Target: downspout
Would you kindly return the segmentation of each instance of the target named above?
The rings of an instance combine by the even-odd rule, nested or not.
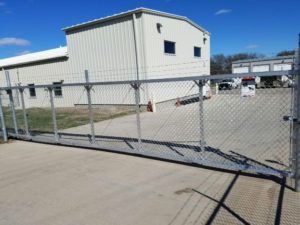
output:
[[[147,62],[147,58],[146,54],[147,54],[146,50],[146,46],[145,23],[145,14],[142,13],[140,19],[142,24],[141,37],[141,46],[143,54],[143,60],[142,67],[143,79],[146,80],[149,78],[148,73]],[[154,100],[154,94],[152,93],[151,97],[149,91],[149,86],[147,82],[145,85],[145,91],[144,89],[145,94],[145,98],[148,100],[152,99],[153,102]]]
[[[148,79],[147,64],[146,43],[147,43],[146,41],[146,37],[145,32],[146,34],[145,27],[145,15],[147,14],[141,14],[142,31],[141,32],[141,42],[144,59],[143,59],[144,61],[142,66],[144,75],[143,74],[143,79]]]
[[[138,44],[138,36],[137,32],[136,28],[137,30],[136,19],[136,15],[135,13],[131,16],[133,16],[133,31],[134,41],[135,51],[136,67],[136,72],[137,80],[141,79],[140,78],[139,63],[139,58],[138,51],[139,53]]]

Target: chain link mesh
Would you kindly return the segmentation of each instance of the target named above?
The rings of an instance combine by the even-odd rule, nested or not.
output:
[[[207,89],[206,81],[199,76],[198,80],[184,79],[176,81],[168,81],[164,80],[143,82],[139,81],[104,83],[93,83],[96,74],[91,73],[92,81],[88,85],[71,83],[60,86],[47,85],[35,88],[36,97],[31,94],[28,86],[24,86],[24,94],[25,108],[29,127],[30,139],[43,142],[50,142],[118,151],[189,163],[235,170],[245,170],[276,175],[284,173],[290,170],[292,165],[291,160],[291,140],[292,122],[283,120],[284,116],[293,116],[294,94],[294,88],[288,87],[257,89],[254,97],[242,97],[240,87],[236,89],[216,91]],[[7,128],[11,136],[22,138],[25,129],[19,90],[13,87],[17,123],[21,136],[17,136],[14,132],[12,120],[11,103],[6,92],[2,90],[2,99]],[[50,88],[53,94],[53,110],[51,107]],[[91,104],[89,108],[87,94],[88,90],[91,97]],[[56,119],[57,129],[53,121],[53,112]],[[54,133],[58,133],[58,140],[54,140]],[[212,83],[218,83],[212,76]]]

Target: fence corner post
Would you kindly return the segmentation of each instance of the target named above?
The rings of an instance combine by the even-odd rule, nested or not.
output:
[[[2,99],[2,93],[0,89],[0,124],[2,129],[3,141],[6,142],[8,141],[8,139],[7,135],[5,122],[3,110]]]

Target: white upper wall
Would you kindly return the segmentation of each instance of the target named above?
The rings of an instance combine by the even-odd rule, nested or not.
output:
[[[210,75],[210,35],[207,33],[202,31],[186,21],[177,19],[171,19],[167,17],[145,13],[141,18],[143,25],[143,33],[145,52],[145,56],[147,67],[147,79],[154,78],[177,77],[183,76]],[[176,54],[172,55],[164,53],[164,40],[168,41],[175,42]],[[201,47],[201,57],[194,57],[194,47]],[[162,25],[160,34],[157,27],[157,22]],[[204,42],[204,38],[206,38],[205,45]]]

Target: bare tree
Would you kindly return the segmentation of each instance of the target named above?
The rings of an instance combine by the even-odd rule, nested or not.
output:
[[[286,56],[295,55],[295,50],[285,50],[280,52],[276,55],[279,56]]]
[[[249,59],[262,58],[266,56],[260,54],[254,53],[239,53],[237,54],[225,56],[222,54],[215,55],[211,57],[211,73],[212,75],[221,74],[232,73],[231,68],[232,62],[240,60]]]

